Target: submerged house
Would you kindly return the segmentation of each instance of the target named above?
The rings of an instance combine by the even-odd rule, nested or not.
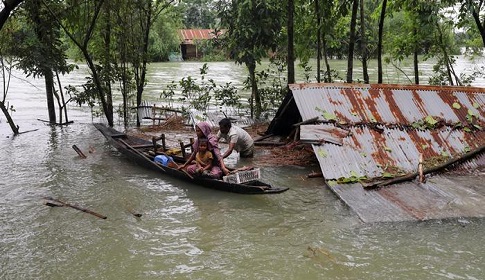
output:
[[[469,87],[407,85],[327,84],[292,84],[290,91],[267,130],[267,134],[282,135],[299,134],[300,141],[310,143],[318,160],[326,185],[356,213],[363,222],[371,222],[440,219],[463,217],[485,217],[485,138],[485,89]]]
[[[183,60],[187,60],[200,58],[204,53],[198,49],[197,42],[200,41],[211,40],[223,34],[222,30],[217,32],[213,29],[181,29],[177,31],[181,42],[180,45],[180,52]]]

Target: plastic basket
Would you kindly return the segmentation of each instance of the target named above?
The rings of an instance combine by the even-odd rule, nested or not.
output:
[[[254,169],[245,171],[239,171],[233,174],[230,174],[226,176],[223,176],[223,180],[224,182],[233,183],[242,183],[259,179],[261,178],[260,171],[259,167]]]

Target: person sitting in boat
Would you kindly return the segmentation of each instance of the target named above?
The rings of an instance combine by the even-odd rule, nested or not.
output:
[[[208,176],[209,172],[209,171],[212,167],[214,158],[212,153],[208,149],[208,139],[204,138],[199,139],[198,153],[197,153],[195,158],[196,166],[196,173],[200,175]]]
[[[224,158],[228,157],[234,150],[239,152],[241,158],[249,158],[253,157],[254,153],[254,142],[252,138],[247,131],[240,127],[236,126],[231,123],[230,119],[224,117],[219,123],[220,130],[217,134],[218,141],[224,139],[229,145],[228,149],[224,152],[223,157]]]
[[[211,126],[206,122],[199,122],[196,126],[196,132],[197,138],[193,144],[193,152],[187,161],[182,165],[178,168],[181,169],[185,168],[189,174],[196,174],[197,165],[192,163],[196,156],[199,151],[199,141],[204,138],[207,139],[208,147],[208,151],[212,152],[214,158],[212,167],[208,173],[209,176],[213,178],[220,179],[223,174],[228,174],[229,172],[224,163],[220,150],[218,146],[218,140],[216,136],[212,132]]]

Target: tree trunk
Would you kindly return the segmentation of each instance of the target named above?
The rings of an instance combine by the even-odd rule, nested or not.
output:
[[[378,54],[378,79],[377,83],[380,84],[383,82],[383,70],[382,61],[383,41],[383,33],[385,17],[386,14],[387,0],[383,0],[380,16],[379,24],[378,37],[378,44],[377,48]]]
[[[320,63],[321,59],[322,48],[321,43],[322,45],[321,32],[321,17],[319,5],[319,0],[315,0],[315,6],[317,21],[317,82],[320,83],[321,79],[320,77],[321,67]]]
[[[357,14],[358,10],[359,0],[354,0],[353,2],[351,18],[350,27],[349,47],[348,54],[347,78],[347,83],[352,83],[353,79],[353,62],[355,43],[356,24]]]
[[[13,120],[8,111],[8,109],[5,105],[4,102],[0,101],[0,107],[3,113],[7,119],[7,121],[9,124],[15,136],[19,134],[19,127],[15,125],[14,121]]]
[[[436,23],[437,30],[438,34],[438,42],[441,50],[443,54],[443,59],[445,64],[447,76],[450,84],[452,86],[454,85],[454,81],[452,75],[452,73],[450,65],[450,61],[449,57],[445,44],[443,40],[443,35],[441,31],[439,23]]]
[[[111,1],[107,1],[103,7],[105,24],[103,35],[104,51],[104,58],[102,62],[103,68],[105,72],[102,79],[101,84],[104,84],[104,88],[106,89],[106,104],[111,115],[111,119],[113,119],[113,113],[112,90],[111,82],[112,72],[112,65],[111,50],[112,46],[111,41],[112,34],[111,25]],[[112,126],[112,124],[109,125]]]
[[[250,116],[258,119],[260,118],[262,111],[261,100],[257,85],[255,69],[256,69],[256,64],[257,63],[253,62],[252,63],[248,63],[247,66],[249,73],[252,92],[252,100],[254,100],[254,106],[251,107],[254,108],[254,116],[253,113],[253,109]]]
[[[151,1],[148,1],[147,17],[146,20],[145,31],[143,39],[143,50],[141,70],[140,76],[139,87],[137,87],[137,96],[139,96],[139,98],[140,102],[141,102],[145,84],[148,60],[148,54],[150,29],[152,22],[152,9],[153,9]]]
[[[287,23],[288,35],[288,54],[287,58],[288,72],[288,84],[292,84],[295,83],[295,72],[294,63],[295,59],[294,54],[294,18],[293,20],[294,12],[294,0],[288,0],[288,19]]]
[[[364,0],[360,0],[360,24],[361,36],[360,41],[362,56],[363,77],[363,79],[365,84],[369,84],[369,79],[367,61],[367,49],[366,42],[365,25],[364,4]]]
[[[322,43],[324,62],[325,62],[327,78],[323,80],[326,80],[326,82],[332,82],[331,70],[330,65],[328,59],[327,50],[326,37],[326,33],[322,34]]]
[[[475,9],[473,9],[472,14],[473,17],[480,34],[482,39],[482,42],[485,48],[485,28],[482,24],[480,20],[480,17],[478,13]]]
[[[108,102],[113,100],[111,98],[106,96],[110,96],[112,95],[107,93],[105,97],[105,91],[102,86],[97,69],[86,48],[82,47],[81,50],[82,51],[92,75],[93,79],[93,83],[94,83],[98,92],[98,97],[101,102],[102,107],[108,122],[108,126],[112,127],[114,123],[113,120],[113,107],[112,102],[108,103]]]
[[[418,51],[418,47],[416,43],[414,50],[413,59],[414,70],[415,80],[415,84],[418,85],[419,85],[419,66]],[[414,38],[416,38],[417,34],[417,30],[418,29],[414,28]]]
[[[59,89],[60,101],[62,105],[60,105],[60,119],[62,123],[62,112],[64,112],[65,120],[66,124],[67,123],[69,122],[68,118],[67,109],[67,102],[69,102],[69,99],[66,103],[63,92],[59,75],[56,71],[56,77]]]
[[[52,69],[43,62],[36,62],[36,66],[40,68],[44,77],[45,86],[46,92],[47,105],[49,118],[49,124],[56,124],[56,116],[54,100],[54,80],[53,73]],[[42,27],[44,23],[40,14],[40,8],[42,4],[40,0],[36,0],[32,1],[33,11],[30,15],[34,25],[35,34],[37,38],[40,43],[40,48],[44,48],[48,46],[49,36],[49,31]]]
[[[11,12],[19,5],[24,1],[22,0],[6,0],[1,2],[3,2],[3,8],[0,12],[0,31],[7,20],[10,15]]]
[[[46,91],[47,105],[48,109],[49,121],[50,124],[56,124],[56,116],[54,98],[54,80],[53,73],[51,69],[45,69],[43,72],[45,81]]]

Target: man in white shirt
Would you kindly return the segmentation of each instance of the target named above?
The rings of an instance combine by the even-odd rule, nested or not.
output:
[[[219,123],[220,130],[217,134],[218,140],[223,139],[229,144],[228,149],[224,152],[223,157],[224,158],[228,157],[234,150],[240,153],[240,157],[244,158],[248,158],[253,157],[254,151],[254,142],[252,138],[247,131],[237,126],[231,124],[231,121],[227,118],[223,118]]]

